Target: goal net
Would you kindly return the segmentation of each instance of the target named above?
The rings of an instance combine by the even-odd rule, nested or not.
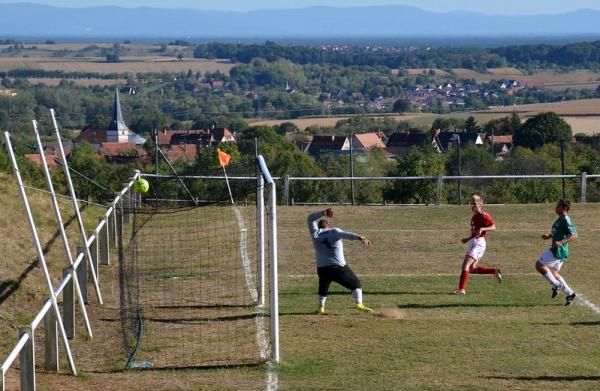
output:
[[[264,206],[261,171],[253,164],[227,167],[234,203],[232,206],[223,170],[219,175],[199,177],[162,176],[156,179],[163,190],[182,180],[193,197],[198,189],[210,189],[207,194],[214,198],[200,200],[197,205],[189,199],[149,200],[124,203],[120,253],[120,281],[121,315],[125,350],[128,356],[128,367],[154,367],[158,368],[251,365],[267,361],[271,358],[271,343],[270,312],[273,308],[269,299],[270,284],[264,278],[271,270],[268,260],[269,239],[268,215],[276,211]]]

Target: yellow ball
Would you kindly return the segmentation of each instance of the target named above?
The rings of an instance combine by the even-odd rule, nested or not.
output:
[[[149,189],[149,184],[147,180],[143,178],[138,178],[134,183],[134,191],[141,193],[146,193]]]

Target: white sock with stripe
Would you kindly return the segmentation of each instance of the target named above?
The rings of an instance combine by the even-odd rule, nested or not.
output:
[[[551,271],[548,271],[543,277],[547,280],[554,286],[559,285],[560,283],[554,276]]]
[[[562,285],[562,288],[566,294],[567,295],[572,295],[574,292],[569,286],[566,282],[562,276],[560,276],[558,280]]]

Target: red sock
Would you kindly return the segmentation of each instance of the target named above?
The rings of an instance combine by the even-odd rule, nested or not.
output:
[[[476,268],[470,273],[477,274],[495,274],[496,272],[496,268],[492,267],[490,267],[480,266]]]
[[[459,289],[463,290],[466,288],[467,282],[469,278],[470,273],[467,271],[465,271],[463,270],[460,277]]]

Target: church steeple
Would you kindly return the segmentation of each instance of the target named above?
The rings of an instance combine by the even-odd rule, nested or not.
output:
[[[129,135],[130,131],[123,119],[120,103],[118,88],[115,91],[115,98],[113,110],[113,114],[112,119],[107,129],[107,141],[112,142],[127,142],[129,139]]]

